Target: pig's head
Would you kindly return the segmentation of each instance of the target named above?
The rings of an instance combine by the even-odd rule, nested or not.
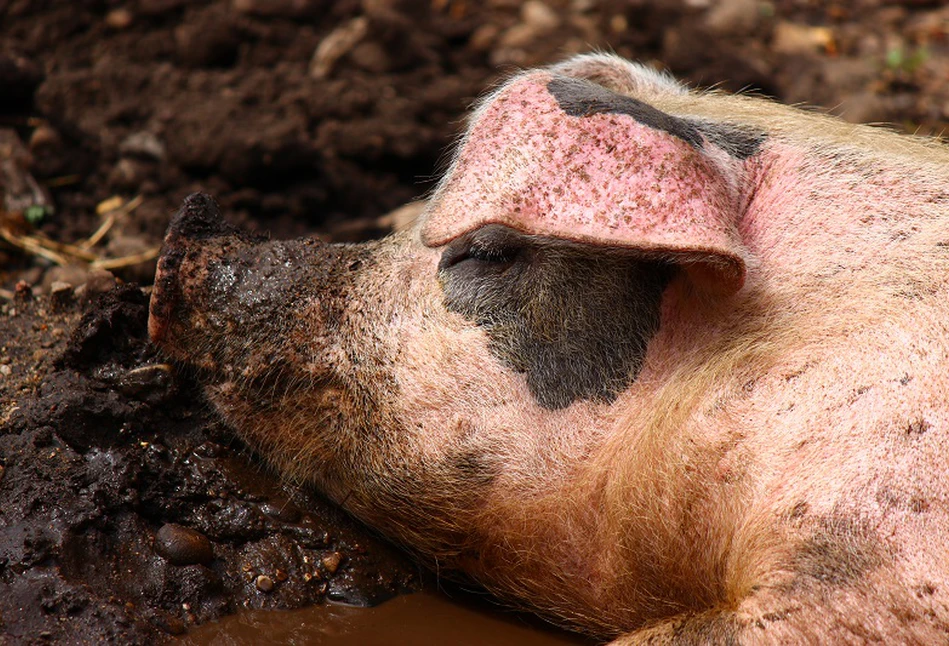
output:
[[[734,224],[746,198],[741,189],[745,164],[761,144],[758,134],[668,115],[649,105],[650,96],[685,92],[669,80],[610,57],[590,57],[516,77],[481,103],[449,171],[415,228],[362,246],[254,239],[224,224],[212,199],[201,194],[189,197],[169,227],[151,301],[150,335],[170,356],[197,368],[211,401],[227,422],[283,472],[313,483],[360,518],[415,549],[484,579],[504,548],[523,539],[509,577],[535,577],[532,557],[564,534],[589,531],[590,499],[578,513],[554,512],[545,520],[532,502],[562,495],[626,410],[635,407],[637,393],[656,385],[649,377],[661,360],[651,347],[664,315],[664,295],[672,286],[714,301],[740,290],[745,276],[745,256]],[[565,548],[558,558],[566,576],[589,576],[590,560]]]

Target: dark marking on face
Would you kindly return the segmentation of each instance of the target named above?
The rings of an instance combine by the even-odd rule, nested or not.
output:
[[[605,113],[623,114],[648,127],[666,132],[701,150],[704,146],[704,139],[721,148],[736,159],[745,160],[757,154],[766,138],[763,132],[732,124],[677,117],[667,114],[640,100],[615,92],[588,80],[565,77],[554,77],[546,86],[565,113],[571,116],[582,117]]]
[[[606,113],[623,114],[648,127],[666,132],[686,142],[695,148],[702,149],[703,141],[699,128],[687,121],[667,114],[640,100],[614,92],[588,80],[557,76],[547,83],[547,88],[557,101],[561,109],[570,116],[585,117]]]
[[[492,351],[503,363],[525,374],[529,388],[537,401],[547,409],[559,409],[581,399],[610,402],[634,381],[642,367],[648,343],[659,327],[659,306],[662,292],[674,269],[665,263],[643,259],[627,251],[523,234],[502,225],[488,225],[459,238],[448,245],[439,264],[439,276],[443,285],[446,307],[483,327],[489,337]]]
[[[799,548],[792,561],[793,568],[800,576],[799,582],[809,581],[831,586],[842,586],[860,579],[879,565],[882,561],[879,540],[874,536],[868,522],[862,519],[843,515],[833,515],[819,518],[812,534]]]
[[[694,119],[686,119],[690,123],[702,133],[708,141],[721,148],[733,157],[742,160],[752,157],[758,153],[767,137],[765,133],[733,124],[705,121]]]

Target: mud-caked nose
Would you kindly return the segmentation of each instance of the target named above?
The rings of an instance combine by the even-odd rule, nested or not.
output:
[[[368,245],[334,245],[310,238],[282,241],[253,236],[224,222],[213,199],[201,193],[188,197],[168,228],[150,302],[149,332],[153,341],[172,359],[184,362],[226,379],[232,378],[272,385],[273,378],[303,381],[309,372],[323,370],[317,365],[339,332],[342,313],[346,309],[357,268],[369,266]]]
[[[208,266],[214,256],[219,255],[229,246],[253,244],[253,240],[246,234],[223,220],[218,205],[212,197],[203,193],[195,193],[188,196],[172,220],[166,233],[157,267],[150,303],[148,329],[152,341],[160,344],[167,338],[169,329],[176,320],[181,321],[187,312],[178,311],[180,307],[188,307],[184,297],[188,287],[204,281]]]

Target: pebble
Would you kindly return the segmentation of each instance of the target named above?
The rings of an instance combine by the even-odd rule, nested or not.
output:
[[[0,375],[5,376],[3,377],[9,376],[12,372],[12,367],[7,364],[2,364],[0,367]]]
[[[159,401],[169,394],[173,383],[171,368],[168,364],[153,364],[136,368],[128,371],[118,380],[116,387],[123,394],[140,400],[153,401]]]
[[[119,151],[124,155],[140,156],[158,161],[165,159],[166,151],[164,143],[153,133],[146,131],[139,131],[128,135],[119,145]]]
[[[775,26],[772,44],[772,48],[776,53],[785,54],[793,54],[816,53],[828,49],[833,43],[833,33],[829,28],[797,24],[785,21],[779,23]]]
[[[33,296],[32,288],[30,284],[23,280],[21,280],[16,283],[14,290],[14,295],[15,301],[22,302],[28,302],[32,300]]]
[[[160,528],[155,536],[154,546],[157,553],[171,563],[178,566],[200,564],[207,564],[214,558],[212,545],[208,538],[198,531],[173,523],[167,523]]]
[[[123,30],[128,28],[132,23],[134,19],[134,16],[131,11],[126,8],[116,8],[107,13],[104,20],[105,24],[110,28],[116,30]]]
[[[31,133],[28,144],[30,151],[35,152],[46,149],[55,149],[61,147],[61,139],[57,131],[49,125],[44,124],[39,126]]]
[[[87,280],[89,275],[89,270],[86,266],[75,264],[71,264],[63,266],[55,266],[48,269],[42,277],[41,284],[42,290],[48,294],[52,294],[54,284],[58,283],[67,284],[72,287],[84,284]]]
[[[332,552],[324,557],[322,560],[323,568],[330,574],[334,574],[338,569],[341,563],[343,556],[338,552]]]
[[[522,5],[521,12],[521,18],[525,24],[538,32],[545,32],[554,30],[559,26],[561,21],[559,16],[550,6],[539,0],[529,0]]]
[[[255,586],[259,591],[267,593],[271,592],[274,588],[274,582],[272,578],[266,575],[258,575],[255,580]]]

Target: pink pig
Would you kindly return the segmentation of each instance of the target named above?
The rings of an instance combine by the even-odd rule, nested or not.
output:
[[[610,55],[590,55],[516,76],[482,102],[444,180],[414,228],[362,246],[256,240],[224,223],[210,197],[191,195],[169,228],[151,302],[150,335],[171,357],[197,367],[209,399],[228,423],[287,476],[314,484],[353,514],[416,552],[440,571],[462,572],[498,595],[568,627],[622,644],[654,641],[788,643],[949,641],[949,152],[941,145],[749,98],[688,91],[670,79]]]

